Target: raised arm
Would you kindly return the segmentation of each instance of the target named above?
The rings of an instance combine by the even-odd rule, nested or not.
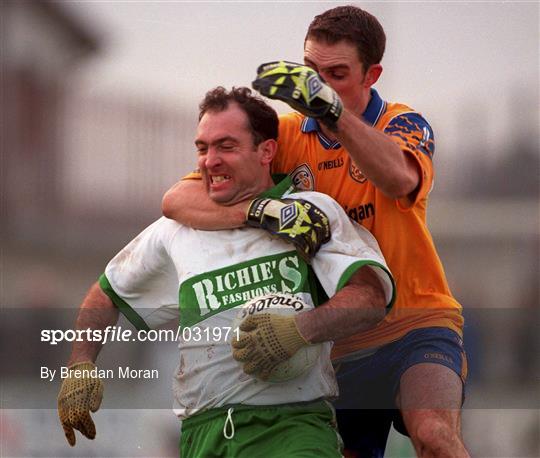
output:
[[[241,227],[245,224],[249,202],[245,201],[229,206],[219,205],[210,199],[204,187],[202,180],[191,179],[189,180],[181,180],[168,190],[164,196],[162,202],[162,211],[164,216],[187,226],[203,230],[218,230]]]
[[[398,144],[389,136],[364,123],[357,114],[345,109],[337,93],[319,77],[316,71],[309,67],[291,62],[278,61],[261,65],[258,69],[257,79],[253,82],[253,87],[267,97],[283,101],[307,116],[316,118],[321,122],[324,133],[330,138],[336,138],[346,149],[357,166],[368,179],[388,197],[395,199],[411,196],[418,187],[421,177],[420,168],[411,156],[403,152]]]
[[[369,180],[387,196],[393,199],[397,199],[409,196],[417,189],[420,181],[420,170],[418,165],[412,157],[401,150],[398,144],[387,135],[366,124],[358,116],[345,109],[336,124],[336,128],[333,134],[346,149],[356,165]]]
[[[73,447],[76,442],[74,429],[78,430],[89,439],[94,439],[96,434],[95,425],[89,412],[96,412],[100,406],[103,394],[103,384],[97,375],[97,371],[94,364],[102,346],[101,341],[94,341],[82,332],[82,341],[73,341],[71,356],[68,363],[69,372],[62,384],[58,398],[58,414],[68,442]],[[97,282],[90,289],[81,305],[75,328],[81,331],[103,331],[109,326],[115,325],[118,320],[119,312],[107,295],[101,289]]]

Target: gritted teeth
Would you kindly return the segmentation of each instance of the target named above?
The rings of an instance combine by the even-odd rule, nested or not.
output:
[[[211,179],[212,183],[217,183],[225,181],[230,179],[230,176],[226,175],[213,175],[215,176],[211,176]]]

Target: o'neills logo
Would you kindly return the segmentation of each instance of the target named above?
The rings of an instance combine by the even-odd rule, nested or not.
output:
[[[190,326],[220,311],[241,305],[256,297],[279,292],[298,293],[308,289],[308,274],[306,264],[300,261],[296,253],[288,252],[257,259],[193,277],[182,284],[180,290],[180,313],[182,326]]]
[[[296,189],[303,191],[313,191],[315,188],[314,181],[314,176],[308,164],[304,163],[294,169],[294,170],[290,175],[293,183]]]
[[[318,169],[319,171],[331,169],[338,168],[342,167],[344,165],[344,161],[342,157],[338,158],[339,159],[325,161],[318,163]]]
[[[360,183],[364,183],[367,179],[366,178],[360,169],[354,164],[352,160],[350,161],[349,172],[350,176],[356,181]]]

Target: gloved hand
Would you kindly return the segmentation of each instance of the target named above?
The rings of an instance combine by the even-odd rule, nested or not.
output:
[[[267,380],[272,371],[278,364],[294,355],[302,346],[310,344],[300,334],[296,325],[294,316],[285,316],[269,313],[260,313],[262,314],[248,316],[239,326],[241,332],[238,339],[234,337],[231,344],[233,348],[233,358],[243,363],[243,369],[246,374],[252,374],[263,380]]]
[[[327,216],[316,206],[305,200],[294,200],[290,199],[276,200],[265,198],[260,198],[252,201],[248,210],[246,224],[253,227],[263,228],[286,242],[294,244],[300,256],[308,263],[320,248],[322,244],[330,240],[330,225]]]
[[[305,65],[284,61],[276,61],[260,65],[257,70],[257,77],[252,83],[252,87],[266,97],[283,101],[296,110],[308,116],[316,118],[328,127],[333,130],[343,110],[343,104],[335,91],[325,83],[315,70]]]
[[[74,429],[78,430],[89,439],[94,439],[96,435],[96,431],[94,423],[90,416],[90,412],[96,412],[99,408],[102,400],[103,392],[103,382],[97,377],[77,377],[70,375],[64,379],[58,397],[58,414],[65,433],[66,439],[71,446],[75,445],[76,441]],[[91,370],[97,368],[92,362],[82,362],[70,366],[69,369],[82,370]]]

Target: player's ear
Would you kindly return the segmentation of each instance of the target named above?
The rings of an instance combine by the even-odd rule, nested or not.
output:
[[[383,68],[381,64],[373,64],[367,70],[364,78],[363,85],[366,88],[368,88],[375,84],[379,78],[383,70]]]
[[[260,156],[261,160],[261,164],[264,165],[270,164],[277,152],[277,141],[273,139],[267,139],[259,144],[257,148],[261,154]]]

